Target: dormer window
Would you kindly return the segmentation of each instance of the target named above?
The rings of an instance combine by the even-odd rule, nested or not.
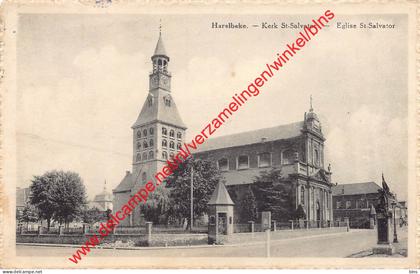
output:
[[[170,130],[169,136],[173,138],[174,138],[175,134],[174,130]]]
[[[181,132],[177,132],[177,139],[182,139],[182,133]]]
[[[219,159],[217,163],[218,167],[218,169],[222,171],[226,171],[229,170],[228,161],[228,159],[224,158],[220,159]]]
[[[163,139],[165,140],[162,140],[162,147],[167,147],[167,140]]]
[[[171,141],[169,145],[170,150],[171,149],[174,149],[175,147],[175,145],[173,141]]]
[[[167,134],[167,129],[164,127],[162,127],[162,135],[166,136]]]
[[[237,169],[245,169],[249,168],[249,157],[246,155],[242,155],[237,158]]]

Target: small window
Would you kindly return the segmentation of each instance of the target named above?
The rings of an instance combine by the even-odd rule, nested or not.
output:
[[[347,209],[351,208],[351,201],[346,201],[346,209]]]
[[[142,183],[146,183],[147,179],[147,175],[146,172],[143,172],[142,175]]]
[[[249,168],[249,159],[247,155],[242,155],[237,158],[237,169],[245,169]]]
[[[170,158],[173,159],[174,157],[174,153],[172,151],[170,154]]]
[[[162,147],[167,147],[167,140],[163,139],[162,142]]]
[[[147,129],[144,129],[143,132],[143,137],[146,137],[147,135]]]
[[[142,155],[142,160],[145,161],[147,160],[147,154],[145,151]]]
[[[164,126],[162,129],[162,135],[166,136],[167,134],[167,130]]]
[[[228,164],[228,159],[224,158],[220,159],[218,161],[218,166],[219,170],[225,171],[229,169]]]
[[[340,209],[341,207],[341,201],[337,201],[336,204],[336,209]]]
[[[153,151],[149,151],[148,158],[150,160],[154,158],[154,154]]]
[[[139,152],[136,156],[136,162],[140,162],[141,160],[141,155]]]
[[[171,141],[169,145],[170,150],[171,149],[174,149],[175,147],[175,145],[173,141]]]
[[[137,138],[141,138],[142,137],[141,130],[138,130],[137,133]]]
[[[267,167],[271,166],[271,154],[269,153],[263,153],[258,156],[259,158],[259,167]]]
[[[148,147],[148,145],[147,141],[144,141],[143,143],[143,147],[146,148]]]
[[[149,130],[149,134],[152,135],[154,135],[154,128],[150,128]]]
[[[169,98],[165,98],[164,101],[166,106],[170,107],[171,105],[171,100]]]
[[[177,139],[182,139],[182,133],[181,132],[177,132]]]
[[[177,143],[177,150],[180,150],[181,148],[181,143]]]
[[[175,134],[174,130],[170,130],[169,136],[173,138],[174,138]]]
[[[151,107],[153,104],[153,99],[154,98],[150,97],[148,99],[148,107]]]
[[[150,139],[149,142],[149,146],[152,147],[153,147],[154,144],[153,139]]]
[[[314,161],[316,166],[319,166],[320,162],[319,153],[318,149],[315,149],[314,152],[314,157],[315,157]]]
[[[166,160],[168,159],[168,155],[167,152],[163,151],[162,154],[162,158]]]
[[[139,150],[141,149],[141,142],[137,142],[137,147],[136,145],[138,151]]]

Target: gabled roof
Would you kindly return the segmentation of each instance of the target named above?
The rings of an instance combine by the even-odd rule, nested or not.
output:
[[[269,128],[266,128],[250,131],[213,138],[207,139],[197,150],[197,152],[200,152],[225,148],[232,147],[240,146],[258,143],[292,138],[300,135],[303,133],[301,131],[303,127],[303,121],[293,123]]]
[[[179,127],[185,129],[187,128],[181,118],[174,100],[169,92],[161,89],[157,89],[150,92],[147,98],[144,103],[141,111],[136,121],[131,128],[139,127],[138,126],[154,122],[160,122],[165,123]],[[165,99],[170,99],[170,106],[165,104]],[[150,107],[148,101],[151,100],[152,104]]]
[[[216,187],[208,203],[208,205],[234,205],[234,204],[225,186],[222,182],[219,182]]]
[[[161,34],[160,33],[158,41],[156,45],[155,52],[154,50],[154,55],[152,56],[156,56],[158,55],[163,56],[167,56],[167,55],[162,38]]]
[[[345,184],[334,186],[332,188],[332,194],[335,195],[354,195],[363,194],[378,193],[378,190],[382,188],[374,182],[364,182],[366,183],[361,183]]]
[[[132,187],[134,186],[134,182],[133,177],[131,172],[127,171],[125,176],[118,186],[114,189],[113,190],[114,194],[116,192],[120,192],[131,191]]]

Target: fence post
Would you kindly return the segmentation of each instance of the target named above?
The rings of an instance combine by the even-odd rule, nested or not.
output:
[[[87,234],[88,230],[88,226],[85,224],[83,224],[82,230],[82,234],[85,235]]]
[[[152,241],[152,222],[146,222],[146,233],[148,246],[150,246]]]
[[[306,229],[309,229],[309,220],[306,220]]]
[[[42,235],[42,229],[43,227],[42,226],[38,226],[38,235]]]
[[[349,232],[349,218],[347,217],[343,218],[345,219],[346,227],[347,232]]]
[[[249,229],[251,233],[254,233],[255,228],[254,227],[254,221],[248,221],[249,225]]]
[[[272,220],[273,230],[274,231],[276,231],[277,230],[276,221],[277,220]]]
[[[58,229],[58,235],[61,236],[64,234],[63,227],[64,229],[64,227],[60,225]]]
[[[293,220],[290,220],[291,224],[291,230],[294,230],[294,224]]]

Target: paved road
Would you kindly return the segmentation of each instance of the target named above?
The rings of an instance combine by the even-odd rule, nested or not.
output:
[[[352,230],[351,232],[326,235],[311,236],[292,239],[287,239],[272,241],[270,252],[272,257],[345,257],[358,252],[372,248],[376,243],[376,230]],[[200,257],[204,256],[215,257],[264,257],[266,253],[266,248],[265,243],[254,243],[242,245],[201,247],[191,248],[144,249],[135,250],[94,249],[88,256],[105,256],[113,257],[117,256],[132,257],[145,257],[149,256],[158,257],[164,257],[168,256],[177,257]],[[77,249],[69,247],[51,247],[29,246],[17,245],[17,256],[59,256],[68,257]],[[399,236],[404,238],[404,235]]]

